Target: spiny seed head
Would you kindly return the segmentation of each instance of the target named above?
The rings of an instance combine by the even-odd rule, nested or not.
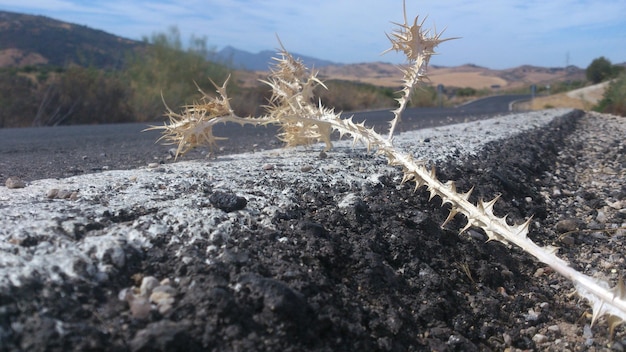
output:
[[[226,139],[224,138],[213,136],[213,127],[216,123],[220,122],[220,118],[228,116],[234,116],[226,92],[229,76],[221,87],[212,82],[216,88],[218,96],[210,96],[203,91],[198,86],[198,90],[203,94],[201,100],[190,105],[184,106],[182,112],[179,113],[175,112],[165,104],[166,108],[165,115],[169,118],[169,123],[162,126],[151,126],[146,130],[163,130],[163,136],[158,140],[164,140],[166,144],[177,144],[176,154],[176,158],[194,148],[201,145],[208,145],[212,150],[216,145],[216,141]]]
[[[442,32],[438,33],[434,30],[426,29],[423,27],[425,19],[419,22],[419,16],[415,17],[413,23],[409,24],[406,13],[406,3],[403,4],[404,23],[394,23],[398,27],[390,34],[386,34],[391,42],[392,47],[384,52],[394,51],[403,52],[409,61],[415,61],[419,59],[424,59],[428,60],[430,56],[435,54],[435,49],[440,43],[454,38],[441,39]]]

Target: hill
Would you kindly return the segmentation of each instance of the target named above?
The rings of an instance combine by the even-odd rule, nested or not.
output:
[[[574,66],[570,66],[566,68],[549,68],[526,65],[502,70],[491,69],[470,64],[452,67],[438,66],[429,66],[427,73],[433,85],[441,84],[445,86],[466,87],[477,89],[512,89],[525,87],[533,84],[540,85],[545,85],[560,81],[573,81],[585,79],[585,70]],[[320,77],[325,79],[329,78],[363,82],[386,87],[396,87],[400,85],[400,76],[397,66],[389,63],[377,62],[373,63],[363,63],[337,66],[333,65],[326,66],[319,69]]]
[[[0,11],[0,67],[17,67],[42,64],[65,67],[69,64],[107,68],[120,67],[126,51],[140,49],[145,43],[123,38],[95,29],[52,19],[47,17]],[[445,86],[466,87],[477,89],[513,89],[525,87],[532,84],[547,85],[556,82],[585,80],[585,70],[574,66],[563,68],[549,68],[526,65],[502,70],[496,70],[469,64],[454,67],[434,66],[429,67],[428,74],[433,85],[441,84]],[[320,78],[361,82],[384,87],[398,87],[400,76],[398,69],[394,64],[382,62],[343,64],[293,53],[309,66],[319,70]],[[266,76],[271,59],[276,55],[276,50],[266,50],[254,53],[228,46],[216,53],[215,57],[238,70],[236,79],[244,86],[258,86],[258,78]]]
[[[276,50],[264,50],[257,53],[253,53],[235,48],[231,46],[226,46],[217,53],[217,57],[224,62],[237,69],[252,71],[265,71],[272,62],[272,58],[276,56]],[[322,67],[330,65],[341,66],[341,64],[334,63],[334,62],[302,55],[296,53],[292,53],[293,56],[298,57],[309,67]]]
[[[17,67],[41,64],[64,67],[70,64],[103,68],[119,67],[127,51],[142,48],[143,43],[123,38],[92,28],[60,21],[47,17],[0,11],[0,67]]]

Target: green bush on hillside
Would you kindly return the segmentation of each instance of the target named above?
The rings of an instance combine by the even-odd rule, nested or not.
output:
[[[601,112],[614,114],[624,116],[626,116],[626,73],[622,73],[619,77],[610,83],[604,94],[603,98],[594,109],[595,110]]]
[[[624,69],[623,67],[614,65],[609,60],[602,56],[593,60],[591,64],[587,67],[586,72],[586,79],[595,84],[611,79],[618,76]]]

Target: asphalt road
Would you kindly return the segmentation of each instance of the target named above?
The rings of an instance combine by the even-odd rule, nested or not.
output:
[[[47,178],[58,178],[115,169],[129,169],[148,165],[150,163],[160,163],[172,161],[170,150],[173,147],[155,143],[160,136],[160,131],[143,131],[147,124],[126,124],[92,125],[0,129],[0,180],[3,184],[7,177],[19,177],[26,181]],[[528,99],[529,95],[501,95],[477,100],[455,108],[417,108],[407,109],[403,116],[403,121],[397,132],[475,120],[509,112],[511,102]],[[224,125],[215,127],[215,134],[230,138],[220,143],[219,155],[279,147],[281,143],[274,137],[277,129],[273,127],[241,127],[237,125]],[[392,115],[388,110],[346,113],[346,116],[354,115],[354,121],[365,121],[376,128],[385,128]],[[199,148],[178,159],[184,160],[206,158],[207,149]]]

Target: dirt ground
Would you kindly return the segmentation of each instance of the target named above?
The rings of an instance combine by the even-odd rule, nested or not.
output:
[[[591,327],[585,313],[591,310],[572,293],[571,284],[519,250],[486,240],[485,235],[476,229],[459,235],[465,220],[459,216],[444,228],[439,227],[448,214],[437,199],[430,201],[424,188],[414,192],[411,184],[397,185],[397,175],[385,175],[381,184],[368,190],[350,206],[340,209],[330,195],[349,184],[314,190],[302,183],[298,204],[274,217],[275,232],[256,227],[222,241],[229,249],[220,261],[207,264],[207,244],[200,241],[185,246],[187,260],[173,259],[182,246],[167,239],[175,232],[156,238],[151,249],[127,256],[126,263],[112,279],[100,284],[68,280],[62,286],[35,279],[29,284],[0,294],[0,350],[5,351],[481,351],[525,350],[584,351],[623,350],[624,331],[620,327],[611,345],[604,320]],[[547,204],[541,192],[556,187],[554,177],[568,162],[558,158],[564,150],[577,150],[567,142],[567,136],[576,129],[581,113],[556,120],[546,129],[533,131],[502,142],[491,143],[480,155],[438,166],[440,179],[455,179],[461,191],[474,186],[473,200],[501,195],[497,210],[517,223],[534,213],[531,237],[542,245],[554,241],[554,223],[562,216]],[[168,280],[176,293],[172,308],[162,313],[154,309],[140,318],[130,310],[127,302],[118,298],[121,292],[150,276]],[[132,221],[142,214],[110,214],[110,221]],[[366,153],[362,157],[378,164],[384,160]],[[598,202],[597,197],[587,193],[582,202]],[[569,167],[577,162],[571,157]]]

